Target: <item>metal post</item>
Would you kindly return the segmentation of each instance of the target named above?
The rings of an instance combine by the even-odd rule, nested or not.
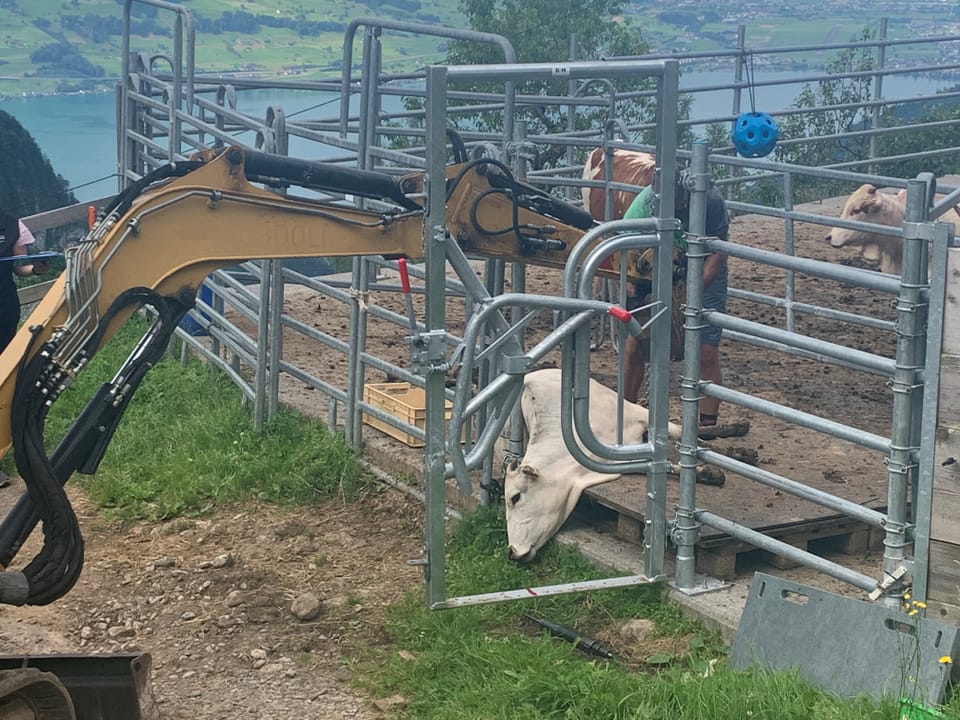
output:
[[[651,578],[663,575],[666,544],[666,483],[668,438],[670,349],[673,259],[675,216],[674,188],[676,177],[677,130],[679,101],[679,62],[672,60],[664,62],[663,77],[658,80],[657,109],[657,159],[660,167],[661,195],[658,233],[659,243],[653,281],[653,297],[666,311],[654,320],[650,329],[651,337],[666,340],[651,343],[649,371],[650,375],[648,405],[650,413],[649,439],[654,449],[647,481],[646,524],[644,536],[644,566],[646,575]]]
[[[920,464],[917,491],[914,495],[915,530],[914,535],[914,561],[912,593],[915,600],[927,601],[933,494],[935,475],[935,453],[937,428],[939,419],[939,399],[941,364],[941,347],[943,338],[948,246],[953,239],[954,227],[947,223],[938,223],[935,228],[932,256],[933,266],[942,269],[931,274],[930,285],[925,361],[923,403],[920,415]]]
[[[366,169],[369,136],[366,130],[366,125],[369,120],[370,106],[372,94],[369,88],[371,83],[376,84],[379,78],[374,60],[374,45],[375,41],[373,28],[365,28],[362,58],[362,65],[359,118],[360,122],[357,139],[358,143],[358,167]]]
[[[346,440],[357,447],[362,439],[362,414],[358,405],[365,382],[365,370],[361,357],[365,347],[368,314],[365,300],[369,289],[371,263],[364,257],[355,257],[352,264],[352,286],[354,294],[350,307],[350,346],[348,354],[348,381],[345,415]],[[377,88],[380,76],[380,28],[369,26],[364,30],[361,83],[360,125],[358,132],[358,168],[369,169],[371,165],[370,151],[375,137],[375,127],[377,119]],[[366,199],[359,199],[359,206],[363,207],[367,203]]]
[[[517,178],[525,181],[527,174],[527,162],[525,146],[527,135],[527,120],[517,120],[514,133],[514,151],[511,163]],[[517,457],[522,456],[524,449],[524,431],[522,410],[518,402],[511,412],[510,421],[510,432],[508,450],[511,455]],[[525,265],[521,262],[511,262],[511,292],[520,294],[525,292]],[[511,311],[511,322],[518,323],[525,313],[525,309],[521,307],[514,307]],[[518,337],[521,352],[525,347],[523,337]]]
[[[922,390],[919,380],[919,374],[923,367],[923,332],[919,323],[922,303],[921,291],[925,284],[925,268],[920,265],[925,256],[921,225],[926,213],[926,186],[922,181],[912,180],[908,184],[906,210],[904,225],[902,274],[897,306],[897,339],[896,362],[892,385],[893,395],[893,408],[890,452],[888,458],[888,483],[887,521],[885,531],[883,568],[885,576],[891,576],[906,560],[905,547],[907,543],[907,507],[909,480],[916,469],[912,459],[914,433],[912,428],[913,420],[914,394]],[[899,605],[902,593],[902,583],[896,583],[885,597],[885,604]]]
[[[283,272],[283,261],[275,261],[270,276],[271,286],[270,327],[269,364],[267,377],[268,407],[267,417],[271,419],[277,414],[279,406],[279,384],[280,366],[283,355],[283,336],[282,315],[284,303],[285,291]],[[289,143],[283,109],[270,107],[266,114],[266,124],[274,130],[271,134],[273,145],[272,152],[285,156],[289,154]],[[285,188],[278,191],[283,195],[288,194]]]
[[[790,332],[794,332],[795,320],[794,304],[795,296],[795,273],[788,269],[785,276],[785,293],[786,329]],[[793,211],[793,189],[792,174],[788,171],[783,174],[784,202],[784,210],[789,213]],[[791,256],[795,255],[794,223],[792,218],[786,217],[784,226],[785,238],[785,253]]]
[[[358,404],[359,398],[362,392],[362,385],[357,384],[358,377],[362,383],[363,374],[360,360],[361,346],[361,328],[365,328],[365,307],[363,300],[365,290],[367,274],[363,266],[364,256],[354,256],[352,263],[351,286],[352,290],[349,301],[350,313],[349,333],[350,341],[347,362],[347,383],[344,414],[344,431],[347,442],[354,446],[360,446],[362,428],[360,421],[362,416]]]
[[[736,47],[737,53],[736,58],[734,82],[735,86],[733,90],[732,115],[736,117],[741,114],[742,96],[742,90],[740,86],[743,80],[744,72],[746,61],[745,36],[746,26],[742,24],[737,26],[737,36]]]
[[[371,47],[370,58],[371,68],[366,89],[369,96],[366,107],[366,114],[364,118],[364,129],[366,138],[364,155],[361,168],[374,169],[375,161],[371,154],[373,148],[379,145],[377,129],[381,107],[381,99],[379,89],[379,83],[382,71],[382,57],[381,28],[377,27],[368,36]]]
[[[676,587],[682,591],[692,591],[695,583],[695,545],[699,536],[699,524],[695,517],[700,387],[700,347],[703,324],[700,314],[703,306],[703,270],[707,254],[702,236],[705,232],[707,147],[704,143],[694,143],[691,169],[696,183],[690,198],[690,222],[687,255],[687,293],[685,310],[684,361],[684,373],[681,381],[682,429],[680,447],[680,493],[671,538],[676,547]]]
[[[883,70],[885,65],[886,45],[881,43],[877,47],[877,54],[876,58],[877,72],[874,81],[874,90],[873,99],[881,99],[883,95]],[[878,129],[884,126],[881,111],[881,106],[877,105],[872,108],[872,129]],[[869,141],[869,159],[875,159],[878,155],[877,143],[878,135],[871,135]],[[881,42],[886,39],[888,19],[883,16],[880,20],[878,38]],[[879,166],[873,165],[870,172],[874,174],[879,174]]]
[[[427,97],[426,129],[427,215],[424,227],[424,241],[426,257],[426,334],[424,338],[426,361],[426,404],[424,464],[425,490],[427,501],[425,529],[427,538],[426,577],[426,596],[428,607],[445,601],[445,536],[444,517],[445,495],[445,374],[446,348],[444,343],[446,268],[445,191],[447,80],[447,69],[442,66],[432,66],[427,69],[426,83]]]
[[[568,94],[570,97],[570,102],[567,108],[567,131],[572,134],[576,131],[577,107],[574,99],[577,91],[577,81],[573,79],[568,81]],[[578,40],[578,36],[575,34],[571,34],[569,40],[568,58],[570,62],[577,60]],[[566,148],[566,162],[568,166],[573,166],[575,159],[575,147],[571,145]],[[576,198],[576,188],[571,187],[566,189],[568,198]]]
[[[253,386],[254,398],[253,423],[255,428],[260,429],[264,423],[266,411],[266,374],[268,363],[269,350],[271,294],[274,260],[265,260],[260,263],[260,277],[258,330],[256,350],[256,363]]]

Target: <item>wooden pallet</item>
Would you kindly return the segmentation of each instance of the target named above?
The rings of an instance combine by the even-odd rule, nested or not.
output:
[[[855,554],[882,546],[882,531],[824,508],[729,474],[723,487],[697,486],[697,505],[740,524],[794,546],[819,554],[835,552]],[[721,579],[731,579],[736,575],[739,563],[760,561],[781,568],[792,567],[790,561],[708,527],[702,527],[696,549],[698,571]],[[635,544],[642,541],[645,516],[646,478],[641,475],[626,475],[610,483],[589,488],[585,494],[590,500],[616,514],[616,536]],[[679,485],[675,477],[668,480],[667,504],[668,514],[677,501]],[[882,510],[881,501],[872,494],[862,499],[850,498],[874,509]]]

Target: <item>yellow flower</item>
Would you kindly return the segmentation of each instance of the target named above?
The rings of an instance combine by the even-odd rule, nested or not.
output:
[[[951,664],[953,659],[949,656],[943,656],[939,658],[939,663],[944,664]]]
[[[927,606],[925,602],[919,601],[914,601],[915,608],[916,607],[922,609],[926,609]]]
[[[909,600],[910,598],[911,597],[909,592],[905,592],[903,597],[904,597],[905,600]]]
[[[914,616],[918,614],[918,610],[914,609],[912,609],[907,613],[910,617]]]

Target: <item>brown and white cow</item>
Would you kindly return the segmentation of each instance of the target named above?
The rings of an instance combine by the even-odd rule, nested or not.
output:
[[[646,187],[653,182],[656,163],[654,155],[645,152],[621,149],[614,149],[610,180],[617,183]],[[604,187],[582,187],[582,193],[585,209],[596,221],[605,221],[606,194]],[[595,148],[588,156],[582,175],[583,179],[601,181],[607,180],[604,148]],[[610,219],[621,219],[639,191],[617,190],[612,191],[612,203]]]
[[[504,480],[507,531],[510,559],[520,562],[529,562],[559,529],[570,515],[585,489],[591,486],[616,480],[621,475],[599,473],[582,467],[568,451],[562,437],[560,423],[561,387],[561,370],[553,368],[535,371],[525,377],[520,401],[527,438],[524,457],[508,466]],[[610,444],[616,443],[616,392],[591,379],[590,386],[590,424],[599,440]],[[624,407],[624,444],[637,444],[643,441],[649,422],[647,408],[627,402]],[[680,427],[671,423],[669,427],[670,438],[680,438]]]
[[[848,199],[841,214],[841,219],[897,227],[902,225],[905,213],[906,189],[894,194],[881,192],[873,184],[863,184]],[[900,275],[902,259],[902,238],[843,228],[833,228],[824,240],[835,248],[850,246],[859,248],[862,257],[885,273]],[[956,228],[960,228],[960,215],[953,209],[940,216],[940,221],[953,223]]]

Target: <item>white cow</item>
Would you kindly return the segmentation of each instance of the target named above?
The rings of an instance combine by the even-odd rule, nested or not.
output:
[[[841,219],[898,227],[902,225],[905,213],[906,189],[894,195],[881,192],[872,184],[864,184],[851,195],[842,211]],[[849,246],[859,247],[861,255],[866,261],[879,266],[881,272],[898,275],[902,273],[902,238],[843,228],[833,228],[825,239],[834,248]],[[960,228],[960,216],[954,208],[940,216],[940,221],[953,223],[956,228]]]
[[[568,451],[562,437],[560,423],[561,389],[561,369],[543,369],[526,375],[521,398],[521,408],[528,440],[524,456],[507,468],[504,480],[504,490],[510,559],[520,562],[529,562],[559,529],[572,512],[585,488],[617,479],[620,475],[599,473],[582,467]],[[590,421],[597,438],[609,444],[616,443],[616,392],[591,379],[590,386]],[[648,425],[648,409],[627,402],[624,407],[624,444],[637,444],[643,441]],[[680,427],[671,423],[669,427],[670,438],[680,439]]]

